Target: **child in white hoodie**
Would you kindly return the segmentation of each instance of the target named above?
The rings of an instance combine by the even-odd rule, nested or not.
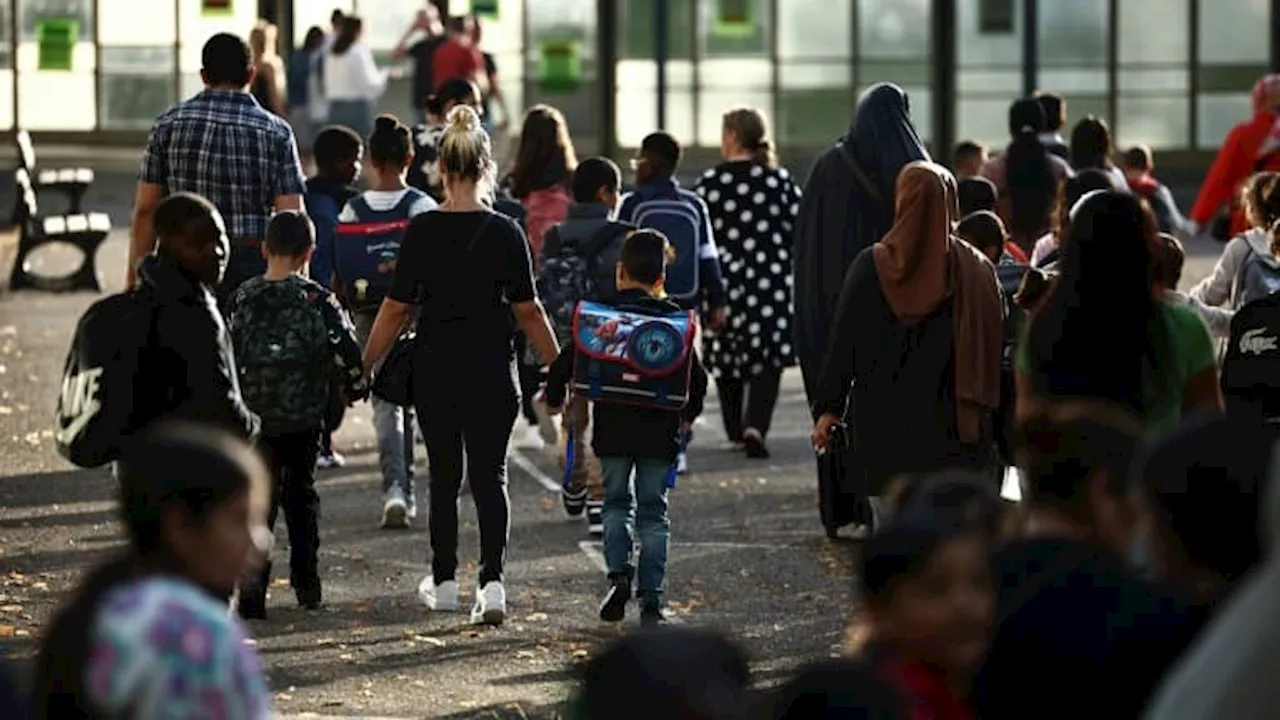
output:
[[[1190,298],[1209,306],[1225,307],[1233,311],[1260,295],[1270,293],[1260,291],[1259,286],[1270,286],[1270,292],[1280,288],[1280,264],[1273,239],[1277,225],[1280,221],[1280,174],[1265,172],[1256,175],[1247,182],[1242,190],[1242,201],[1251,229],[1235,237],[1228,242],[1212,274],[1195,286],[1189,293]]]

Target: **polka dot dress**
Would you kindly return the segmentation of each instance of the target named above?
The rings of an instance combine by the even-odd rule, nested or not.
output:
[[[790,367],[795,361],[791,331],[793,316],[793,267],[791,258],[793,226],[799,211],[800,190],[786,169],[771,169],[750,161],[726,162],[704,173],[694,190],[707,203],[729,298],[729,326],[722,335],[704,338],[703,361],[715,378],[749,379],[767,369]]]

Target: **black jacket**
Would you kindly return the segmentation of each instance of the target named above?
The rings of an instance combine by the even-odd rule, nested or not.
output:
[[[593,449],[598,457],[627,457],[668,461],[675,461],[679,445],[681,423],[691,422],[701,414],[707,389],[707,376],[694,348],[689,401],[679,413],[612,403],[593,403]],[[546,388],[546,400],[551,407],[563,407],[567,388],[572,378],[576,348],[572,341],[561,352],[550,368]],[[655,298],[640,290],[625,290],[620,293],[618,307],[631,311],[655,316],[681,312],[681,308],[673,302]]]
[[[139,271],[142,291],[150,293],[157,310],[151,347],[143,362],[148,366],[139,373],[149,381],[137,385],[137,393],[152,393],[148,398],[138,398],[137,405],[155,409],[152,421],[164,418],[177,418],[216,425],[246,439],[256,437],[260,427],[259,418],[243,403],[231,341],[213,293],[206,287],[189,279],[170,261],[153,255],[143,259]]]

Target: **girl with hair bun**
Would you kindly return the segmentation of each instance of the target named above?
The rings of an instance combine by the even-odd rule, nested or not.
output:
[[[784,368],[796,364],[791,332],[792,314],[792,280],[791,241],[800,204],[800,188],[785,168],[779,168],[767,120],[758,109],[742,107],[724,114],[721,147],[723,162],[705,173],[693,189],[707,204],[729,302],[728,324],[721,332],[704,334],[703,355],[718,387],[725,430],[730,442],[752,458],[769,458],[766,442]]]
[[[416,216],[409,225],[397,261],[392,289],[380,307],[365,349],[364,364],[367,373],[385,355],[416,308],[417,316],[412,391],[429,458],[431,486],[429,516],[432,568],[417,588],[420,600],[432,611],[455,612],[459,609],[457,500],[465,467],[479,519],[480,563],[477,595],[469,617],[474,624],[501,624],[505,618],[506,594],[503,575],[510,516],[506,482],[506,453],[520,403],[520,392],[514,380],[514,333],[523,332],[543,363],[552,361],[560,352],[536,293],[528,242],[519,224],[489,208],[495,169],[490,140],[475,109],[464,105],[449,110],[437,160],[446,199],[437,211]]]

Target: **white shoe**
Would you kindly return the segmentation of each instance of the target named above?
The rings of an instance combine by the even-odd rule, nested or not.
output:
[[[409,527],[409,506],[402,489],[394,486],[386,491],[381,523],[381,528],[386,529],[405,529]]]
[[[428,609],[438,612],[457,612],[459,608],[459,587],[457,582],[452,580],[436,585],[432,576],[428,575],[421,582],[418,588],[418,595],[421,601]]]
[[[504,622],[506,598],[505,589],[501,582],[492,581],[484,585],[478,594],[470,616],[472,625],[500,625]]]
[[[317,468],[322,469],[342,468],[345,464],[345,457],[337,452],[329,452],[318,455],[317,462]]]
[[[688,473],[688,467],[687,454],[684,452],[680,452],[677,457],[676,469],[678,475],[684,475]]]
[[[532,406],[538,422],[538,431],[541,439],[547,447],[557,447],[560,441],[560,428],[556,418],[552,417],[544,400],[538,398],[533,401]]]
[[[546,449],[547,443],[543,438],[539,427],[535,425],[528,426],[523,439],[519,444],[519,447],[537,451],[542,451]]]

